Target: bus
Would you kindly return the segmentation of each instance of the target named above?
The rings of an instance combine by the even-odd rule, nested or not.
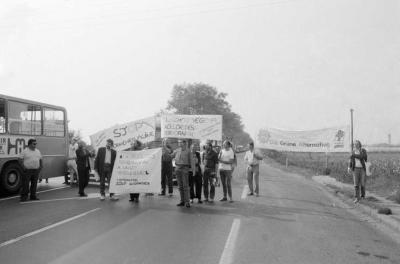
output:
[[[38,102],[4,95],[0,94],[0,194],[13,194],[18,192],[21,186],[22,169],[18,162],[18,158],[21,152],[27,147],[27,143],[30,138],[34,138],[37,140],[38,148],[41,152],[43,157],[43,168],[40,176],[43,178],[49,178],[64,175],[66,171],[66,161],[68,153],[68,146],[69,142],[68,137],[67,114],[65,108],[58,106]]]

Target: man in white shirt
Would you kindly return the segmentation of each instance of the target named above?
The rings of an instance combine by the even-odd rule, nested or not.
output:
[[[254,176],[255,186],[255,192],[257,197],[259,194],[259,163],[263,158],[260,154],[256,153],[253,142],[249,142],[249,149],[246,153],[244,159],[245,162],[247,166],[247,177],[249,189],[249,191],[248,195],[253,195],[253,178]]]
[[[37,185],[39,173],[42,168],[42,156],[40,152],[36,147],[37,144],[36,139],[28,139],[28,147],[23,150],[20,155],[19,160],[21,166],[24,172],[22,178],[22,186],[20,196],[20,201],[23,202],[27,201],[28,195],[30,192],[30,200],[39,200],[36,195]]]

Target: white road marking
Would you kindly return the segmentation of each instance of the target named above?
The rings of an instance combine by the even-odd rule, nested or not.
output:
[[[98,198],[100,197],[100,194],[98,193],[89,193],[87,197],[82,197],[78,196],[74,197],[63,198],[51,199],[45,200],[29,201],[19,203],[21,204],[26,204],[37,203],[41,203],[57,201],[74,200],[85,200],[89,199]]]
[[[71,188],[68,186],[63,186],[65,187],[60,187],[47,190],[39,191],[36,193],[42,193],[51,191],[67,188]],[[0,201],[8,200],[16,198],[18,198],[21,196],[11,196],[13,197],[9,197],[0,199]]]
[[[229,235],[225,244],[225,246],[219,262],[219,264],[229,264],[233,263],[234,251],[236,242],[238,235],[241,222],[240,219],[234,219]]]
[[[100,210],[100,208],[96,208],[94,209],[81,214],[75,216],[64,220],[53,224],[34,231],[21,236],[7,241],[0,244],[0,248],[17,242],[23,239],[27,238],[45,231],[56,227],[74,220],[87,215],[98,210]]]
[[[245,199],[247,196],[248,189],[248,185],[245,185],[242,192],[241,199]]]

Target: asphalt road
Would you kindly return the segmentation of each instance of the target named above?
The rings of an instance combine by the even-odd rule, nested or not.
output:
[[[87,188],[88,198],[81,199],[77,195],[77,187],[66,187],[61,184],[62,179],[50,179],[50,184],[40,183],[40,188],[43,192],[39,193],[40,201],[20,204],[18,198],[9,197],[0,199],[0,263],[30,263],[170,263],[222,263],[308,263],[400,263],[399,246],[388,237],[373,228],[368,219],[361,218],[351,213],[352,207],[343,208],[336,205],[317,184],[300,176],[286,173],[265,164],[261,165],[261,195],[257,197],[246,195],[246,181],[240,166],[234,174],[233,190],[235,203],[217,202],[213,204],[199,204],[195,202],[191,208],[179,208],[175,205],[179,202],[176,186],[173,198],[154,196],[141,196],[139,204],[130,203],[128,195],[121,195],[119,201],[100,201],[96,184]],[[217,198],[221,198],[222,188],[217,188]]]

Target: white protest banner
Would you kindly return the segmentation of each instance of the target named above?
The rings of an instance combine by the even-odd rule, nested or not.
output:
[[[160,179],[161,175],[161,164],[162,148],[157,148],[155,149],[150,149],[139,151],[119,151],[116,158],[110,183],[110,193],[155,193],[160,191],[161,187]]]
[[[96,134],[90,136],[92,146],[96,149],[100,147],[105,147],[107,139],[112,139],[114,142],[114,149],[118,151],[125,150],[130,147],[131,143],[135,139],[140,140],[143,144],[155,140],[155,117],[151,117],[119,125],[114,126],[96,133]]]
[[[270,128],[264,129],[260,129],[256,137],[256,148],[272,149],[281,151],[302,152],[348,152],[350,149],[350,135],[348,126],[342,126],[344,127],[339,127],[307,131],[286,131]]]
[[[211,140],[222,140],[222,115],[161,115],[161,137],[163,138],[167,137],[176,138],[185,138]]]

